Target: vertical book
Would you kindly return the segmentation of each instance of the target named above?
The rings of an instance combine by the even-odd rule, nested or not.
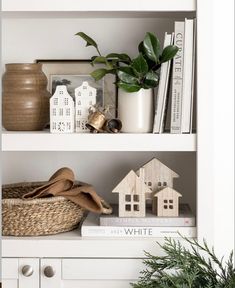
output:
[[[184,21],[176,21],[175,24],[175,31],[174,44],[179,48],[178,52],[174,58],[173,61],[172,84],[172,91],[171,114],[171,133],[181,133],[181,124],[182,108],[182,104],[183,82],[183,70],[184,48],[184,35],[185,25]]]
[[[159,86],[157,96],[155,102],[156,100],[156,105],[154,123],[153,133],[161,133],[163,132],[164,124],[164,115],[166,111],[167,99],[168,88],[169,78],[170,71],[171,61],[167,61],[161,65],[160,78]],[[173,44],[173,34],[171,34],[165,33],[164,46],[164,48],[168,46]]]
[[[194,53],[194,20],[192,19],[185,19],[185,31],[184,46],[183,69],[183,82],[182,105],[182,111],[181,128],[181,132],[184,133],[190,133],[191,129],[191,108],[193,100],[192,98],[193,82],[193,71],[194,67],[193,63]]]

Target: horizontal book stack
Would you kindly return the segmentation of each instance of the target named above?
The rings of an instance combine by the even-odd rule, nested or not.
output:
[[[192,133],[193,127],[194,88],[195,66],[196,20],[194,19],[185,19],[185,21],[176,21],[175,23],[174,32],[170,34],[165,33],[164,47],[172,44],[176,45],[179,49],[177,54],[173,60],[162,64],[160,74],[160,80],[158,90],[154,91],[156,95],[155,100],[155,115],[153,133],[162,133],[168,131],[173,134],[188,133]],[[167,128],[167,118],[169,123]]]
[[[92,213],[89,213],[87,217],[82,224],[81,229],[81,235],[85,237],[130,237],[137,238],[142,237],[146,238],[151,237],[179,237],[179,233],[187,237],[196,237],[195,218],[188,204],[180,204],[179,215],[178,217],[160,217],[154,216],[151,212],[147,210],[146,217],[118,217],[118,207],[114,205],[113,214],[109,215],[103,215],[99,216]]]

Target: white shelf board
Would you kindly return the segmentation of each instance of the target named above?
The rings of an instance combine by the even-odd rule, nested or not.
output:
[[[64,0],[57,0],[56,3],[52,0],[2,0],[2,11],[20,11],[78,11],[85,12],[98,11],[106,12],[115,11],[119,12],[126,11],[131,11],[136,12],[143,11],[154,11],[158,12],[173,11],[196,11],[196,0],[132,0],[128,1],[122,0],[117,1],[103,0],[88,0],[84,1]]]
[[[196,151],[196,134],[154,134],[150,133],[146,134],[126,134],[122,133],[118,134],[92,134],[88,133],[80,134],[76,133],[70,134],[52,134],[48,132],[41,131],[39,132],[2,132],[2,151]]]
[[[144,251],[147,251],[156,255],[162,255],[163,251],[156,242],[163,244],[164,242],[164,238],[110,238],[97,238],[81,237],[78,229],[73,231],[50,236],[28,237],[2,237],[2,257],[44,257],[75,258],[79,257],[104,258],[102,257],[111,258],[144,258]],[[183,242],[180,238],[179,240]]]

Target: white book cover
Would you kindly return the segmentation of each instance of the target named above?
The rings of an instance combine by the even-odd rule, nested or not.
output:
[[[184,49],[183,72],[183,87],[182,106],[182,110],[181,129],[182,133],[190,133],[191,119],[191,111],[192,93],[193,71],[193,65],[194,31],[194,20],[192,19],[185,19],[185,30]]]
[[[160,74],[160,78],[158,90],[156,100],[156,106],[155,113],[154,124],[153,133],[160,133],[161,124],[162,114],[165,109],[164,104],[165,91],[166,83],[168,83],[169,71],[169,63],[172,61],[170,61],[163,63],[161,66]],[[171,44],[172,35],[166,32],[165,35],[163,49]]]
[[[162,133],[164,132],[164,128],[166,120],[167,107],[169,102],[169,81],[171,69],[172,64],[172,60],[167,62],[167,74],[165,84],[164,94],[163,101],[163,107],[161,115],[160,126],[160,133]],[[173,45],[174,41],[174,32],[173,34],[172,32],[171,37],[170,45]]]
[[[173,60],[172,84],[172,88],[171,111],[171,127],[170,132],[173,133],[181,133],[182,100],[183,84],[183,66],[184,44],[184,28],[185,24],[184,21],[176,21],[175,24],[174,41],[174,45],[176,45],[179,49],[179,50]]]
[[[197,237],[196,227],[151,227],[147,226],[135,227],[130,226],[126,227],[104,226],[99,226],[99,216],[93,213],[89,213],[87,217],[84,221],[81,226],[81,235],[84,237],[115,237],[113,238],[122,237],[135,238],[166,237],[179,237],[179,233],[186,237]]]
[[[100,226],[124,226],[122,227],[131,226],[136,227],[140,226],[161,227],[169,227],[180,226],[191,227],[195,226],[195,217],[192,212],[188,204],[179,204],[179,216],[175,217],[159,217],[153,214],[151,207],[147,208],[145,217],[118,217],[118,205],[112,205],[113,209],[113,213],[109,215],[105,214],[100,215],[99,222]]]
[[[192,83],[192,88],[191,97],[192,97],[191,101],[191,105],[190,120],[190,133],[192,133],[193,127],[193,120],[194,104],[194,96],[195,90],[194,92],[195,86],[195,69],[196,63],[195,65],[196,59],[196,17],[194,20],[194,35],[193,52],[193,66]]]

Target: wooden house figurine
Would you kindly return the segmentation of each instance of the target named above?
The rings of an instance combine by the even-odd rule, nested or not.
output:
[[[89,108],[90,108],[96,104],[96,96],[97,92],[95,88],[89,86],[88,82],[84,81],[81,86],[77,87],[75,90],[75,120],[76,132],[85,132],[89,131],[86,125],[88,121],[89,112]]]
[[[145,197],[146,193],[152,193],[151,189],[145,184],[144,179],[144,170],[140,168],[139,176],[132,170],[128,173],[122,181],[114,188],[113,193],[119,193],[119,217],[145,217],[146,211],[146,202]]]
[[[179,197],[182,197],[182,195],[171,187],[166,187],[155,193],[154,198],[157,199],[157,216],[164,217],[175,217],[179,216]]]
[[[50,132],[53,133],[73,133],[74,131],[74,103],[73,99],[69,94],[65,85],[58,85],[55,92],[51,98],[50,99]]]
[[[146,184],[152,191],[151,197],[147,197],[147,199],[151,199],[152,203],[152,209],[154,214],[158,213],[157,212],[157,202],[155,196],[154,198],[155,193],[165,187],[169,187],[173,188],[173,184],[174,178],[178,178],[180,176],[156,158],[153,158],[141,167],[142,168],[144,169],[144,180]],[[138,176],[139,174],[140,169],[136,172]]]

